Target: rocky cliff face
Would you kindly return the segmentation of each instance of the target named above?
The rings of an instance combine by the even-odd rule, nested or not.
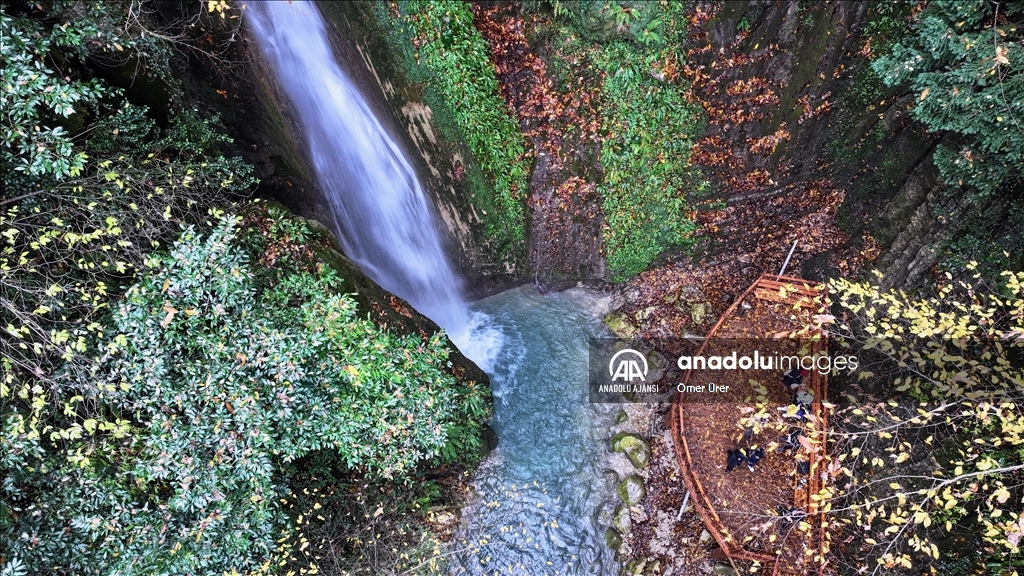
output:
[[[994,236],[1012,234],[1007,202],[997,199],[973,205],[947,188],[930,158],[943,136],[929,133],[908,115],[916,95],[885,87],[869,67],[870,42],[864,30],[873,18],[869,3],[731,1],[699,4],[695,12],[694,41],[695,93],[724,112],[716,117],[713,111],[704,143],[713,138],[714,149],[732,154],[736,163],[712,165],[721,198],[732,207],[777,196],[805,196],[812,182],[827,182],[842,201],[834,215],[842,241],[816,247],[809,237],[798,246],[796,260],[806,277],[817,278],[854,270],[869,262],[884,273],[887,286],[910,289],[929,282],[948,242],[970,232],[971,222],[979,217],[992,224]],[[736,189],[736,166],[748,175],[759,171],[766,176],[749,189]],[[735,229],[719,238],[727,246],[743,233]],[[738,118],[737,100],[751,99],[739,105],[752,113],[749,118]]]
[[[855,271],[868,262],[882,270],[890,286],[908,288],[927,283],[949,240],[963,236],[980,217],[1003,235],[1013,234],[1007,203],[997,199],[973,206],[947,190],[930,159],[941,136],[928,133],[908,115],[915,96],[884,87],[869,67],[870,44],[864,30],[873,17],[867,2],[769,2],[744,0],[696,4],[691,18],[692,44],[686,67],[693,95],[708,111],[708,128],[693,154],[714,182],[717,195],[710,201],[726,207],[704,220],[705,249],[712,260],[742,253],[752,276],[779,266],[793,240],[800,240],[790,270],[812,278]],[[448,251],[474,294],[486,292],[520,279],[528,263],[505,261],[487,246],[483,222],[470,199],[472,192],[462,176],[474,160],[462,143],[445,137],[440,112],[425,104],[422,85],[409,78],[400,56],[375,16],[373,4],[324,2],[321,6],[334,31],[336,53],[415,164],[443,227]],[[227,72],[197,63],[190,87],[201,107],[218,113],[235,142],[231,151],[253,162],[262,181],[260,193],[277,198],[296,213],[319,220],[328,219],[296,135],[299,128],[273,80],[240,40],[235,59],[244,63]],[[764,224],[759,232],[748,225],[755,214]]]

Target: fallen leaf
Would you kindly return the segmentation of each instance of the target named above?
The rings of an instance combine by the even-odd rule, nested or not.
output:
[[[170,306],[165,304],[162,309],[167,313],[164,319],[161,321],[160,326],[163,328],[167,327],[173,319],[178,310]]]
[[[995,53],[995,62],[998,64],[1009,65],[1010,63],[1007,57],[1007,50],[1005,46],[997,46]]]

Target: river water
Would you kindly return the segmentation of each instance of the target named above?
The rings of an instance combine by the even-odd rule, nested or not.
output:
[[[478,469],[472,481],[476,494],[464,511],[462,528],[449,558],[454,574],[612,574],[618,570],[596,521],[597,509],[613,494],[598,468],[604,440],[596,430],[607,430],[609,417],[587,402],[587,338],[600,332],[599,299],[581,290],[543,296],[530,287],[511,290],[468,306],[464,300],[461,283],[445,254],[429,200],[399,145],[391,139],[362,95],[339,66],[331,50],[324,21],[314,4],[297,1],[250,3],[249,24],[261,48],[298,115],[321,192],[330,204],[335,219],[330,224],[348,256],[382,287],[399,296],[446,329],[456,345],[490,375],[495,401],[493,425],[500,444]]]
[[[504,292],[473,304],[474,309],[485,313],[506,339],[489,374],[496,401],[492,426],[500,439],[498,447],[477,470],[472,485],[477,496],[463,512],[464,522],[457,544],[462,551],[454,556],[453,574],[493,574],[496,570],[506,574],[610,574],[618,572],[596,521],[597,510],[611,495],[599,468],[603,443],[600,432],[612,424],[605,405],[590,405],[588,399],[588,337],[601,334],[603,329],[596,311],[603,307],[599,298],[581,289],[543,296],[530,286]]]

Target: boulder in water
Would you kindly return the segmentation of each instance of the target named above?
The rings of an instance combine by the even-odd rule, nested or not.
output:
[[[624,573],[628,575],[639,575],[643,573],[647,563],[647,559],[645,558],[631,560],[624,568]]]
[[[649,464],[651,453],[650,445],[641,437],[634,434],[622,432],[614,436],[611,440],[611,448],[613,452],[620,452],[625,454],[636,469],[643,469]]]
[[[612,526],[622,534],[625,535],[630,534],[632,526],[629,507],[625,505],[619,505],[614,514],[612,521]]]
[[[621,312],[616,311],[610,313],[604,317],[604,322],[608,327],[618,338],[628,340],[633,338],[639,331],[637,327],[633,325],[625,314]]]
[[[622,543],[622,537],[618,531],[613,528],[608,528],[605,533],[605,537],[606,543],[609,548],[613,550],[617,550],[621,547]]]
[[[617,491],[620,498],[624,503],[630,506],[638,504],[645,496],[646,492],[642,478],[636,475],[630,475],[621,481],[617,487]]]
[[[616,425],[626,422],[628,419],[628,415],[625,410],[620,408],[616,414],[615,421]]]

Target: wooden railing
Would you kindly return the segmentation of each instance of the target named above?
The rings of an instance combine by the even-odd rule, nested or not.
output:
[[[721,548],[725,555],[734,560],[756,561],[773,568],[772,575],[797,574],[806,576],[808,570],[789,565],[780,551],[774,555],[749,550],[736,540],[722,521],[698,475],[694,472],[693,459],[687,440],[686,421],[680,392],[676,397],[669,413],[670,427],[675,452],[683,480],[695,507],[706,528]],[[812,572],[820,576],[825,573],[824,553],[826,544],[824,510],[819,499],[812,498],[822,490],[822,480],[827,468],[827,448],[826,444],[827,414],[823,401],[827,398],[828,386],[827,376],[811,371],[809,383],[814,396],[812,408],[817,434],[809,459],[810,472],[803,496],[807,503],[808,520],[812,523],[811,540],[805,544],[817,547],[817,552],[823,561],[815,563],[816,567]],[[719,330],[724,322],[734,315],[738,306],[752,296],[764,300],[784,302],[824,312],[825,286],[802,279],[785,276],[763,275],[736,299],[711,329],[694,355],[700,356]],[[825,335],[814,341],[813,353],[827,353],[828,340]],[[687,385],[693,372],[688,370],[683,376],[682,385]],[[785,296],[780,294],[780,288],[786,292]]]

